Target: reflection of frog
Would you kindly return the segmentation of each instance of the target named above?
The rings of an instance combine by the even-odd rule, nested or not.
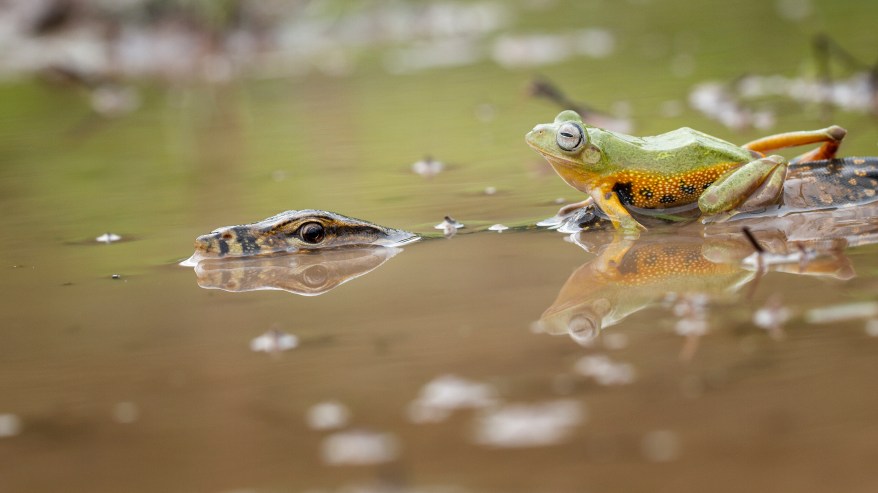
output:
[[[537,125],[526,137],[527,143],[545,157],[555,170],[569,185],[588,194],[590,198],[561,210],[565,212],[594,203],[605,212],[616,227],[632,234],[643,228],[631,215],[628,209],[665,212],[697,207],[705,215],[745,212],[776,204],[782,199],[788,164],[782,156],[765,156],[761,153],[782,148],[822,142],[820,147],[795,159],[799,163],[832,159],[846,131],[840,127],[832,126],[822,130],[781,134],[764,138],[739,146],[688,128],[683,128],[657,136],[640,138],[612,132],[584,124],[576,112],[568,110],[559,114],[553,123]]]
[[[677,237],[673,239],[663,237],[656,241],[639,241],[631,239],[618,239],[604,246],[597,257],[579,267],[567,280],[553,303],[540,317],[540,326],[549,334],[568,334],[576,340],[586,341],[597,336],[602,329],[615,324],[632,314],[658,301],[668,293],[720,293],[727,290],[732,292],[753,278],[754,272],[743,269],[738,263],[713,262],[702,255],[703,241],[696,237]]]
[[[846,244],[875,242],[875,227],[854,232],[848,229],[844,220],[838,221],[839,233],[830,244],[820,236],[830,234],[828,224],[836,224],[832,211],[809,213],[811,224],[819,224],[813,243],[804,238],[797,244],[810,253],[806,257],[779,254],[796,252],[786,239],[788,232],[769,228],[772,221],[778,218],[765,218],[756,222],[758,238],[768,257],[773,253],[779,262],[759,265],[745,262],[754,249],[738,228],[733,236],[728,226],[722,225],[717,237],[701,238],[700,231],[683,229],[673,236],[653,235],[639,239],[614,237],[602,245],[585,245],[583,241],[600,241],[602,235],[578,235],[573,238],[585,249],[598,252],[597,256],[579,267],[567,280],[553,303],[541,316],[539,326],[549,334],[567,334],[579,341],[587,341],[597,336],[602,329],[620,322],[631,314],[654,304],[668,296],[704,295],[713,300],[733,301],[741,287],[757,277],[760,269],[849,280],[854,274],[849,261],[839,250]]]

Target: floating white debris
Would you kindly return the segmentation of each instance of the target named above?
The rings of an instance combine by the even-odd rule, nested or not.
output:
[[[574,428],[585,420],[586,414],[584,407],[576,400],[558,400],[536,404],[510,404],[494,409],[485,410],[477,419],[475,424],[474,441],[482,445],[510,448],[548,446],[562,442],[568,437]]]
[[[484,193],[487,195],[495,195],[497,192],[497,188],[492,186],[489,186],[485,188]]]
[[[697,317],[685,317],[678,319],[675,323],[675,333],[681,336],[700,336],[706,334],[709,328],[708,322],[705,318]]]
[[[577,53],[594,58],[605,58],[609,56],[614,52],[615,46],[615,38],[612,32],[606,29],[600,28],[587,28],[579,31],[573,34]]]
[[[113,418],[116,422],[124,424],[130,424],[135,422],[139,419],[140,411],[138,407],[134,402],[120,402],[115,404],[112,411]]]
[[[100,115],[108,117],[115,117],[127,114],[137,109],[140,105],[140,99],[139,94],[134,88],[111,85],[102,85],[91,91],[91,105],[93,110]]]
[[[17,415],[9,413],[0,414],[0,438],[12,437],[17,435],[20,433],[22,426],[21,420]]]
[[[581,375],[592,378],[600,385],[608,386],[613,385],[623,385],[632,383],[635,378],[635,373],[634,368],[630,363],[620,362],[615,362],[606,356],[600,355],[594,355],[581,357],[574,365],[574,370]]]
[[[418,398],[409,405],[408,414],[410,421],[417,423],[439,422],[445,420],[455,409],[480,408],[493,405],[497,402],[496,392],[490,385],[469,380],[451,374],[440,376],[427,383],[422,389]]]
[[[317,430],[324,430],[341,428],[347,424],[350,418],[350,412],[346,406],[336,401],[327,401],[316,404],[307,411],[306,420],[310,428]]]
[[[535,34],[531,35],[502,35],[495,40],[492,52],[492,58],[498,64],[507,68],[530,67],[558,63],[568,59],[573,54],[572,47],[567,36],[543,34]]]
[[[386,55],[384,59],[384,65],[387,71],[394,74],[401,74],[436,68],[443,68],[470,65],[481,61],[484,57],[482,48],[472,40],[463,38],[423,41],[407,47],[395,49]]]
[[[669,462],[678,458],[680,454],[680,441],[676,433],[666,430],[658,430],[647,433],[641,441],[641,451],[645,458],[652,462]]]
[[[509,227],[502,224],[494,224],[488,228],[488,230],[502,233],[504,231],[509,229]]]
[[[395,436],[389,433],[383,433],[361,430],[334,433],[323,440],[321,453],[324,463],[331,465],[370,465],[384,463],[394,460],[399,454],[399,444]]]
[[[867,320],[865,327],[866,334],[872,337],[878,337],[878,319],[874,319]]]
[[[799,22],[804,20],[810,16],[812,12],[811,0],[776,0],[775,6],[780,17],[786,20],[794,22]]]
[[[458,229],[464,228],[466,226],[464,224],[459,222],[453,218],[449,216],[445,216],[444,221],[434,226],[435,229],[443,230],[443,234],[447,237],[450,237],[455,235]]]
[[[443,171],[445,167],[445,164],[428,156],[423,159],[414,163],[412,166],[412,171],[417,174],[424,177],[432,177]]]
[[[765,306],[755,311],[753,317],[753,323],[757,326],[771,332],[776,333],[781,330],[782,326],[791,318],[791,311],[781,304],[779,297],[774,296],[768,300]]]
[[[732,93],[728,85],[715,82],[705,82],[695,86],[689,94],[689,104],[698,111],[730,128],[738,130],[758,125],[765,126],[774,123],[774,116],[766,112],[756,117],[752,111],[742,105],[736,95]]]
[[[627,335],[623,333],[614,332],[602,336],[602,342],[604,347],[611,350],[620,350],[628,347],[629,339]]]
[[[665,297],[666,302],[670,304],[673,313],[677,318],[674,327],[675,331],[678,335],[691,338],[694,337],[699,337],[707,333],[709,329],[707,304],[708,305],[709,297],[702,293],[688,293],[679,297],[676,293],[670,293]]]
[[[843,304],[820,308],[811,309],[805,313],[805,320],[809,323],[826,323],[843,321],[861,318],[873,318],[878,317],[878,303],[874,302],[861,302],[859,303],[853,303]]]
[[[289,350],[298,346],[298,338],[294,335],[275,330],[270,330],[265,333],[251,340],[250,345],[251,350],[255,352],[260,352],[275,353]]]
[[[106,233],[94,239],[99,242],[108,244],[117,241],[121,240],[121,236],[111,233]]]

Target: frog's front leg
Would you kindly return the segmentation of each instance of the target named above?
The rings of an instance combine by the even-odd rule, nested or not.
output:
[[[625,234],[637,236],[639,232],[646,230],[628,211],[621,202],[615,192],[608,188],[597,187],[591,190],[590,195],[594,200],[596,205],[606,214],[616,229],[621,229]]]
[[[772,205],[778,204],[782,196],[788,163],[782,156],[774,155],[764,158],[754,160],[726,173],[706,189],[699,198],[698,205],[703,214],[708,215],[727,213],[744,212]]]

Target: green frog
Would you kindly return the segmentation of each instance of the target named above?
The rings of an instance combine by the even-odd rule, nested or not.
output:
[[[645,228],[631,215],[631,211],[642,213],[668,213],[697,208],[703,216],[732,215],[774,205],[782,200],[789,163],[783,156],[765,154],[776,149],[819,143],[819,147],[794,159],[795,164],[832,159],[847,131],[835,125],[820,130],[784,133],[770,136],[740,146],[689,128],[683,128],[655,136],[636,137],[586,125],[575,111],[567,110],[560,113],[552,123],[538,125],[526,135],[526,142],[546,159],[565,182],[588,195],[587,200],[561,208],[558,215],[567,215],[579,208],[595,204],[607,215],[613,226],[627,234],[636,235]]]

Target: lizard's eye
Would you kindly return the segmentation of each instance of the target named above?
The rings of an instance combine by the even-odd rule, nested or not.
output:
[[[298,235],[304,243],[313,244],[317,244],[323,241],[325,237],[325,230],[322,224],[315,222],[307,222],[298,229]]]
[[[570,152],[578,151],[582,146],[584,142],[584,132],[581,126],[573,122],[565,122],[560,127],[557,133],[556,140],[557,144],[561,149]]]

